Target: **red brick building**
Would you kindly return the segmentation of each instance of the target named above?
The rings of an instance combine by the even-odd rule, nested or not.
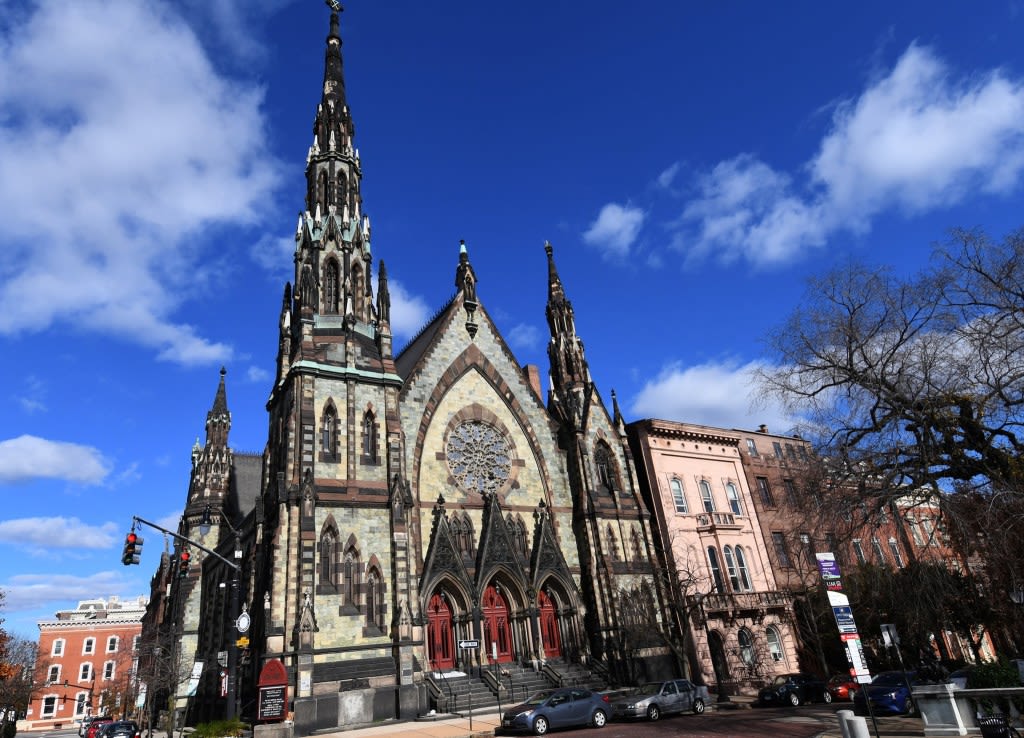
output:
[[[86,715],[104,713],[119,716],[133,715],[139,685],[136,676],[140,634],[147,601],[144,596],[122,602],[117,596],[106,599],[80,601],[75,609],[58,611],[53,619],[39,621],[40,634],[34,683],[39,685],[33,692],[27,712],[25,730],[35,730],[67,728]]]

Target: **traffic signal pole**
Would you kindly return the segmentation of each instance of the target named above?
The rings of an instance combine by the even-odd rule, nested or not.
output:
[[[230,628],[237,628],[239,613],[240,596],[239,592],[240,586],[239,576],[241,567],[239,563],[233,562],[211,549],[191,539],[137,516],[132,516],[133,523],[144,524],[213,556],[228,566],[232,572],[230,600]],[[237,632],[229,633],[226,700],[226,718],[231,721],[237,714],[236,695],[238,650],[237,641]],[[235,537],[235,557],[240,558],[240,541],[238,532],[232,529]]]

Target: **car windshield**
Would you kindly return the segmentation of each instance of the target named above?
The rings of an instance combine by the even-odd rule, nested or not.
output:
[[[656,683],[647,683],[630,690],[629,694],[634,696],[639,695],[655,695],[661,692],[662,685],[661,681]]]
[[[906,684],[903,675],[895,672],[881,673],[872,681],[872,685],[891,686],[900,686]]]
[[[786,684],[790,681],[791,675],[780,675],[775,678],[772,683],[772,686],[781,686]]]
[[[535,693],[528,698],[523,704],[528,705],[539,705],[543,703],[554,694],[552,690],[543,690]]]

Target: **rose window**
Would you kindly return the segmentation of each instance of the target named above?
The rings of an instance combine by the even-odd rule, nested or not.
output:
[[[446,449],[447,460],[452,474],[463,489],[480,493],[498,491],[509,478],[511,467],[511,456],[508,443],[504,437],[495,427],[479,421],[470,421],[461,424],[453,429],[448,439]]]

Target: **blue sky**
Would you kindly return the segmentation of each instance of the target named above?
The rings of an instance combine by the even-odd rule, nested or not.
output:
[[[546,239],[552,242],[595,380],[608,402],[613,388],[628,419],[654,416],[722,426],[788,428],[780,410],[757,403],[746,376],[766,358],[762,338],[798,303],[807,277],[853,258],[915,272],[952,227],[981,227],[998,237],[1020,226],[1024,140],[1024,57],[1020,3],[866,2],[850,8],[832,3],[542,2],[351,0],[341,19],[347,90],[364,171],[364,210],[371,217],[374,254],[387,262],[397,345],[401,345],[453,294],[459,239],[467,241],[481,300],[523,363],[545,364]],[[0,403],[0,583],[7,629],[35,638],[35,621],[87,597],[145,593],[164,541],[147,531],[142,567],[122,567],[119,550],[133,514],[175,527],[187,492],[190,451],[213,399],[221,365],[226,366],[234,448],[262,451],[283,283],[291,277],[292,234],[303,202],[303,170],[321,79],[328,10],[320,0],[79,0],[69,3],[0,0]]]

